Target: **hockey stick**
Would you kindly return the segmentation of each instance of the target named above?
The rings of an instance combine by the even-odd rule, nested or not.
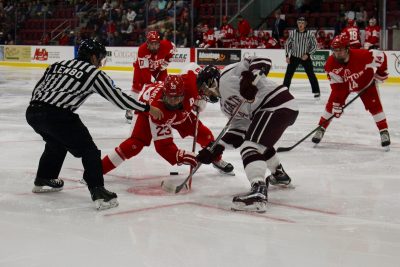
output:
[[[184,187],[188,188],[187,184],[188,182],[197,171],[203,163],[199,163],[196,167],[192,169],[190,173],[187,177],[182,183],[177,186],[167,181],[162,181],[161,186],[165,191],[172,193],[179,193],[183,188]],[[241,99],[241,101],[232,114],[230,118],[222,130],[209,149],[212,151],[221,139],[225,134],[229,127],[233,119],[236,115],[245,101]]]
[[[198,163],[198,165],[193,169],[192,169],[190,173],[184,181],[180,184],[176,186],[168,181],[162,181],[161,186],[163,190],[170,193],[174,193],[176,194],[180,192],[184,187],[188,188],[187,184],[189,180],[195,174],[202,164],[203,163]],[[242,99],[234,111],[231,115],[228,121],[218,136],[212,144],[209,150],[212,151],[222,138],[225,134],[226,132],[229,128],[232,121],[236,115],[239,111],[245,100]],[[255,86],[264,74],[265,76],[265,69],[261,69],[260,71],[253,82]]]
[[[313,130],[308,134],[292,146],[288,147],[279,147],[277,148],[277,152],[285,152],[290,151],[296,147],[310,136],[315,132],[327,124],[327,122],[328,122],[336,116],[333,114],[321,125],[320,125]],[[356,96],[343,106],[343,110],[358,98],[365,92],[369,89],[372,84],[373,84],[374,80],[372,80],[368,85],[359,92]]]
[[[198,129],[199,119],[199,108],[197,108],[196,111],[196,121],[194,134],[193,138],[192,151],[194,154],[195,152],[197,140]],[[192,177],[191,176],[188,182],[189,189],[191,189],[192,179]],[[190,173],[192,172],[193,168],[192,166],[190,169]]]

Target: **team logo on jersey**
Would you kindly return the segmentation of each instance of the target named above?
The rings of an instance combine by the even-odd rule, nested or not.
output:
[[[356,80],[359,79],[364,72],[365,71],[361,71],[357,73],[353,73],[348,69],[346,69],[345,68],[343,77],[345,82],[349,81],[349,87],[350,91],[352,91],[358,88],[359,86]]]

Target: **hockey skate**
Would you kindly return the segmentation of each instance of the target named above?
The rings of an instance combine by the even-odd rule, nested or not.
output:
[[[34,186],[32,190],[33,193],[39,193],[56,192],[60,191],[63,189],[64,181],[60,179],[50,179],[48,180],[44,179],[36,178],[34,182]]]
[[[246,211],[257,212],[262,213],[266,211],[266,206],[268,199],[267,195],[268,185],[262,181],[260,182],[252,183],[252,187],[250,192],[244,195],[235,196],[232,201],[233,202],[233,206],[231,209],[235,211]]]
[[[318,102],[320,99],[320,93],[314,93],[314,100]]]
[[[315,133],[313,137],[312,138],[312,142],[316,144],[320,143],[320,142],[322,139],[324,135],[325,131],[326,130],[322,127],[320,127]]]
[[[291,179],[284,170],[281,164],[279,164],[274,174],[269,175],[266,179],[266,183],[268,183],[272,185],[278,185],[289,186],[291,182]]]
[[[119,204],[117,200],[117,194],[113,192],[111,192],[104,188],[104,186],[97,186],[99,187],[89,188],[91,195],[92,200],[95,202],[95,206],[97,210],[103,210],[113,208],[118,206]]]
[[[212,166],[218,170],[221,174],[234,176],[235,174],[233,171],[234,169],[233,165],[224,161],[225,160],[219,159],[221,160],[217,160],[213,162],[212,161]]]
[[[389,145],[391,144],[390,137],[388,130],[384,130],[380,131],[381,142],[381,146],[385,148],[386,151],[390,150],[390,149]]]

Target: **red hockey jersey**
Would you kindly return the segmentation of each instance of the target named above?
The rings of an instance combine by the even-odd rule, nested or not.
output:
[[[148,50],[146,42],[139,47],[138,52],[137,60],[134,64],[134,75],[133,80],[132,91],[139,93],[142,89],[144,85],[153,82],[152,77],[157,81],[164,81],[167,75],[167,67],[173,56],[176,52],[175,45],[171,42],[167,40],[161,40],[159,49],[157,54],[153,54]]]
[[[376,25],[374,26],[369,26],[365,28],[365,43],[368,44],[368,47],[371,46],[379,47],[380,37],[380,27]]]
[[[190,119],[190,114],[192,110],[195,100],[198,96],[198,93],[196,83],[196,76],[193,71],[190,71],[186,74],[182,75],[184,82],[185,94],[183,102],[183,108],[178,110],[168,110],[163,103],[163,92],[164,82],[158,82],[146,85],[143,90],[139,98],[140,101],[145,102],[162,110],[164,116],[161,120],[157,120],[149,115],[149,122],[152,138],[154,141],[154,145],[158,153],[169,162],[172,164],[176,164],[176,153],[178,149],[173,140],[172,128],[177,127],[188,119]]]
[[[325,66],[325,70],[328,76],[331,88],[333,97],[334,97],[333,101],[344,105],[345,97],[343,97],[345,92],[357,92],[361,90],[372,83],[374,79],[382,81],[388,78],[387,63],[387,59],[385,53],[381,51],[375,50],[351,49],[349,50],[350,56],[348,63],[344,64],[337,62],[333,55],[329,56]]]

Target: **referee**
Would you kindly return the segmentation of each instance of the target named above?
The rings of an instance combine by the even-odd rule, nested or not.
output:
[[[83,177],[87,184],[93,201],[99,210],[118,206],[117,195],[104,188],[104,179],[102,173],[101,154],[94,142],[88,130],[75,112],[91,94],[97,93],[120,108],[127,110],[135,110],[149,113],[156,118],[160,118],[164,115],[159,109],[137,101],[123,93],[114,83],[106,73],[98,69],[104,64],[106,55],[105,47],[100,43],[91,39],[81,42],[76,59],[57,62],[49,66],[34,88],[31,100],[26,112],[26,118],[29,125],[42,137],[46,144],[44,151],[40,159],[33,190],[34,193],[61,191],[65,182],[58,177],[66,155],[68,151],[74,156],[82,159],[84,170]]]
[[[314,53],[317,48],[317,44],[316,40],[315,35],[306,29],[306,21],[304,17],[300,17],[297,21],[298,29],[291,32],[285,46],[286,56],[286,61],[288,64],[287,69],[285,75],[283,84],[289,88],[291,83],[292,78],[299,64],[303,66],[310,82],[315,99],[319,99],[320,95],[320,90],[318,82],[313,69],[312,61],[310,55]]]

